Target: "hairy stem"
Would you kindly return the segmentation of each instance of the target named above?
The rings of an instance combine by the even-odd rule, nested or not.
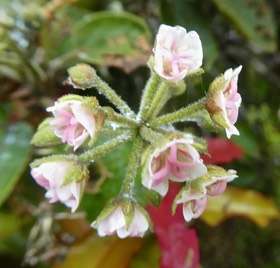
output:
[[[172,123],[186,120],[188,119],[188,117],[199,111],[204,109],[205,102],[205,98],[203,98],[198,101],[183,108],[179,109],[179,110],[172,113],[166,114],[156,118],[152,119],[149,123],[150,126],[152,127],[156,127]]]
[[[138,116],[139,120],[145,120],[146,117],[150,107],[152,101],[159,84],[160,80],[159,76],[154,72],[152,72],[151,75],[150,79],[147,82],[144,90],[143,93],[140,105]]]
[[[95,75],[94,80],[94,85],[92,86],[96,87],[99,93],[104,95],[112,104],[114,104],[119,111],[126,116],[131,117],[135,117],[135,114],[130,108],[125,101],[120,98],[117,94],[107,83],[102,80],[99,76]]]
[[[140,129],[140,134],[142,138],[152,144],[153,144],[164,138],[164,135],[161,133],[157,132],[146,126],[142,126]]]
[[[89,163],[98,158],[100,158],[102,157],[109,152],[119,145],[126,141],[131,139],[133,135],[129,131],[125,132],[121,135],[106,142],[105,143],[87,151],[78,156],[78,159],[83,162]]]
[[[143,120],[147,122],[148,121],[152,118],[156,116],[160,111],[169,99],[170,99],[171,95],[170,90],[169,92],[168,84],[164,81],[162,81],[154,95],[148,111],[144,119],[143,117]]]
[[[134,187],[135,181],[136,176],[140,161],[143,148],[143,141],[140,135],[135,138],[133,144],[129,160],[122,186],[120,193],[123,197],[132,197],[132,192]]]

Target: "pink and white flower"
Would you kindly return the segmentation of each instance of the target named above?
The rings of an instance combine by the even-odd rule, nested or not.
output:
[[[207,168],[203,163],[198,152],[191,144],[191,140],[187,139],[175,139],[165,144],[162,148],[156,148],[149,158],[147,166],[143,171],[142,178],[143,176],[142,184],[149,189],[153,189],[163,196],[167,194],[168,188],[168,179],[177,182],[181,182],[190,181],[203,176],[207,173]]]
[[[182,192],[181,195],[180,199],[179,199],[175,202],[178,204],[183,203],[183,213],[184,219],[188,222],[192,220],[194,218],[198,218],[204,211],[206,207],[207,203],[207,195],[201,192],[196,191],[192,188],[188,188],[187,190]]]
[[[69,184],[65,184],[65,179],[70,166],[72,163],[69,161],[59,161],[55,162],[48,162],[44,163],[37,167],[32,168],[31,174],[35,180],[40,186],[44,187],[47,191],[45,195],[49,200],[50,204],[59,201],[65,204],[66,206],[71,208],[71,212],[74,212],[77,208],[80,202],[82,187],[80,182],[73,181]]]
[[[201,215],[204,211],[206,207],[207,203],[207,196],[203,196],[202,198],[190,200],[189,201],[184,203],[183,206],[183,213],[184,219],[188,222],[192,219],[200,217]]]
[[[229,138],[233,135],[239,135],[239,131],[234,125],[236,122],[238,117],[239,109],[242,100],[240,95],[237,91],[238,87],[237,82],[238,84],[238,76],[241,71],[242,65],[237,68],[233,69],[231,68],[225,71],[224,76],[225,81],[226,79],[226,85],[223,90],[218,93],[216,97],[215,104],[216,106],[220,107],[221,114],[225,121],[227,126],[225,129],[227,138]]]
[[[129,236],[132,237],[143,237],[145,233],[148,229],[149,225],[148,221],[141,211],[136,207],[134,207],[134,215],[128,228],[126,226],[126,219],[124,214],[120,205],[118,205],[108,216],[104,218],[99,221],[95,221],[90,225],[94,228],[96,228],[99,236],[104,237],[102,236],[112,235],[116,233],[120,238],[124,238]]]
[[[237,174],[236,176],[236,171],[231,169],[227,171],[227,175],[224,175],[220,177],[213,176],[212,179],[212,181],[210,185],[207,185],[207,195],[212,196],[216,196],[222,194],[225,190],[227,186],[227,183],[233,180],[239,176]]]
[[[62,142],[74,147],[74,151],[83,144],[89,136],[93,138],[96,128],[96,120],[94,114],[83,106],[82,102],[77,100],[67,100],[60,102],[55,102],[55,105],[47,108],[47,112],[52,112],[54,116],[54,119],[50,121],[50,125],[54,126],[55,130],[54,131],[55,135],[61,138]]]
[[[162,24],[159,29],[156,39],[154,50],[155,63],[154,68],[155,72],[160,76],[168,80],[172,81],[177,82],[182,79],[190,72],[194,71],[199,68],[202,64],[203,54],[201,42],[198,34],[194,31],[187,32],[185,28],[178,26],[173,27],[166,25]]]

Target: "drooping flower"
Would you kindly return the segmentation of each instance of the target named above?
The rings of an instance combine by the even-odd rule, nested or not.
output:
[[[175,199],[176,204],[183,204],[183,213],[184,219],[188,222],[192,220],[194,218],[198,218],[204,211],[206,207],[207,201],[207,197],[206,193],[198,191],[190,187],[189,188],[183,189],[179,194],[179,199],[177,196],[176,201]]]
[[[56,161],[52,162],[47,162],[40,165],[31,169],[31,174],[35,180],[40,186],[44,187],[47,191],[44,197],[48,198],[50,203],[53,203],[59,201],[65,204],[66,206],[71,208],[71,212],[74,212],[77,208],[80,202],[81,196],[83,189],[83,183],[87,178],[87,174],[86,170],[77,166],[77,164],[70,161]],[[72,175],[80,176],[77,178],[72,178],[70,172],[69,174],[70,169],[75,170],[75,173]],[[71,179],[69,183],[67,181],[69,176]],[[76,179],[79,180],[79,181],[74,180]]]
[[[145,233],[149,227],[149,223],[147,219],[147,215],[144,214],[141,208],[141,210],[135,205],[132,207],[133,211],[132,215],[129,215],[133,218],[128,218],[129,216],[125,215],[121,205],[116,205],[108,214],[103,217],[101,212],[101,218],[94,221],[91,225],[91,227],[96,228],[99,236],[102,236],[100,237],[116,234],[121,238],[129,237],[143,237]]]
[[[207,196],[203,196],[202,198],[190,200],[188,201],[183,203],[183,215],[186,221],[188,222],[192,219],[199,218],[204,211],[206,207],[207,201]]]
[[[203,54],[201,42],[198,34],[194,31],[187,32],[185,28],[178,26],[173,27],[166,25],[162,24],[160,27],[156,37],[156,41],[154,49],[155,64],[154,67],[155,72],[160,76],[168,80],[172,81],[177,82],[182,79],[190,72],[194,71],[199,68],[202,64]]]
[[[187,139],[174,139],[167,143],[162,147],[156,148],[150,156],[148,161],[146,165],[143,170],[142,177],[143,177],[142,184],[147,188],[155,190],[163,196],[167,194],[168,188],[168,179],[177,182],[181,182],[190,181],[202,176],[204,176],[207,172],[207,168],[203,163],[198,152],[191,144],[191,140]]]
[[[233,135],[239,135],[239,131],[234,125],[236,122],[238,117],[239,109],[242,100],[240,95],[237,91],[238,87],[238,76],[241,71],[242,67],[241,65],[233,70],[232,68],[226,70],[222,78],[217,77],[217,87],[212,86],[208,95],[209,96],[206,101],[206,108],[210,114],[211,117],[215,123],[224,128],[226,132],[227,138],[229,138]],[[223,79],[223,86],[220,88],[219,86],[219,79]],[[214,85],[215,79],[213,83]]]
[[[227,186],[227,183],[233,180],[239,176],[237,174],[236,176],[236,171],[231,169],[227,171],[227,174],[220,176],[212,176],[212,181],[210,185],[207,185],[207,195],[212,196],[214,196],[222,194],[225,190]]]
[[[93,113],[83,106],[82,102],[78,100],[66,100],[61,102],[55,102],[55,105],[47,108],[47,112],[52,112],[54,116],[54,119],[50,121],[50,125],[54,126],[55,130],[54,131],[55,135],[61,138],[62,142],[74,147],[74,151],[79,147],[86,141],[89,136],[93,139],[96,129],[96,119]]]

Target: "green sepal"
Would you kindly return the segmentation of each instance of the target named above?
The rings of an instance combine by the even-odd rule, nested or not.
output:
[[[187,79],[203,75],[205,72],[203,68],[199,68],[195,70],[190,72],[187,74],[186,79]]]
[[[131,224],[135,213],[135,209],[134,205],[131,200],[129,200],[126,198],[122,198],[120,202],[120,204],[122,211],[124,215],[125,221],[125,226],[127,230]]]
[[[218,96],[226,87],[229,81],[225,80],[224,75],[220,75],[210,84],[205,103],[205,107],[214,123],[223,128],[228,128],[229,126],[228,124],[222,115],[222,109],[216,103]]]
[[[172,214],[173,216],[176,212],[176,211],[178,204],[177,202],[180,198],[181,200],[182,194],[182,192],[187,190],[188,188],[189,187],[190,187],[188,183],[186,186],[182,187],[178,194],[176,196],[173,201],[172,208]]]
[[[171,81],[167,81],[166,83],[168,83],[168,88],[172,95],[173,96],[177,96],[181,95],[186,91],[187,87],[187,86],[184,80],[183,79],[177,82],[176,83]]]
[[[148,60],[147,62],[147,66],[150,68],[151,72],[154,72],[155,59],[153,55],[151,55]],[[158,76],[159,78],[161,77],[159,76]]]
[[[238,176],[235,174],[231,173],[223,168],[219,166],[213,165],[207,165],[208,172],[207,176],[208,174],[211,178],[212,179],[213,177],[220,178],[227,176],[231,176],[235,175]]]
[[[199,138],[201,137],[194,136],[194,141],[191,145],[199,152],[204,154],[208,154],[207,145],[207,143],[205,139],[203,138]]]
[[[66,95],[65,95],[59,98],[57,101],[60,103],[67,101],[79,101],[83,102],[84,101],[84,97],[80,96],[81,95],[72,94],[68,94]]]
[[[73,155],[51,155],[53,156],[49,156],[34,160],[31,164],[30,162],[30,167],[33,168],[40,166],[42,164],[52,162],[73,161],[77,161],[77,156]]]
[[[223,168],[219,166],[213,165],[206,165],[207,169],[208,169],[208,173],[215,176],[219,176],[219,174],[224,175],[226,175],[224,174],[228,172]]]
[[[97,137],[97,135],[103,127],[104,125],[105,120],[108,115],[107,109],[100,106],[98,101],[96,97],[87,97],[83,98],[83,104],[82,102],[83,107],[84,107],[93,113],[95,117],[95,133],[91,139],[90,140],[88,144],[91,146],[93,145]]]
[[[224,118],[221,113],[217,113],[210,115],[210,116],[214,123],[223,128],[228,128],[229,126],[225,119]]]
[[[32,141],[31,139],[31,144],[36,145],[34,146],[40,147],[55,146],[61,144],[61,140],[54,134],[54,127],[49,124],[50,122],[53,118],[49,117],[50,118],[47,118],[39,125],[37,130],[33,136]]]
[[[84,182],[88,181],[89,177],[89,171],[86,165],[83,164],[77,161],[71,161],[64,178],[62,185],[63,186],[67,185],[75,181],[76,182]]]
[[[160,205],[162,198],[162,196],[157,192],[153,190],[148,189],[145,187],[143,187],[143,189],[144,201],[147,203],[151,203],[153,206],[158,207]]]

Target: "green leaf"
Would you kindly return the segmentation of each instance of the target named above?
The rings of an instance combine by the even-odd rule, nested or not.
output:
[[[32,135],[32,130],[30,126],[24,122],[20,122],[12,125],[7,128],[7,131],[4,135],[3,130],[0,136],[0,168],[1,172],[0,183],[0,206],[9,195],[15,186],[17,182],[27,165],[30,155],[31,149],[30,142]]]
[[[87,62],[94,64],[117,66],[121,67],[128,72],[139,65],[145,65],[151,50],[150,46],[151,40],[151,33],[145,21],[139,17],[129,13],[117,13],[104,11],[102,12],[98,12],[87,15],[80,19],[78,23],[74,24],[70,31],[68,38],[65,38],[61,46],[62,52],[79,51]]]
[[[172,25],[179,25],[187,29],[187,31],[194,30],[198,33],[201,39],[205,61],[204,64],[205,69],[209,70],[215,61],[218,55],[217,50],[217,45],[210,30],[209,23],[209,18],[202,12],[201,5],[199,1],[185,0],[179,0],[173,1],[165,0],[161,0],[161,13],[163,20],[163,22]]]
[[[277,31],[275,21],[273,17],[272,9],[265,0],[252,0],[248,1],[242,0],[212,0],[224,15],[228,17],[236,28],[243,36],[266,52],[272,52],[276,51],[277,47]]]
[[[58,10],[52,20],[45,23],[40,32],[40,42],[45,51],[45,55],[46,59],[50,60],[50,67],[57,68],[67,65],[77,63],[77,60],[99,65],[112,66],[116,66],[124,69],[124,71],[129,72],[139,66],[146,64],[148,58],[151,53],[151,32],[147,24],[142,18],[126,12],[119,13],[106,11],[92,13],[90,11],[72,6],[66,6]],[[55,39],[57,46],[52,46]]]
[[[89,11],[72,6],[69,5],[58,9],[55,13],[55,15],[51,20],[47,20],[40,30],[40,39],[41,45],[45,52],[46,61],[53,59],[52,65],[53,68],[58,66],[63,65],[64,61],[75,58],[77,51],[70,49],[65,48],[64,45],[71,36],[70,31],[82,18],[90,13]],[[55,40],[56,44],[54,47],[54,40]]]

